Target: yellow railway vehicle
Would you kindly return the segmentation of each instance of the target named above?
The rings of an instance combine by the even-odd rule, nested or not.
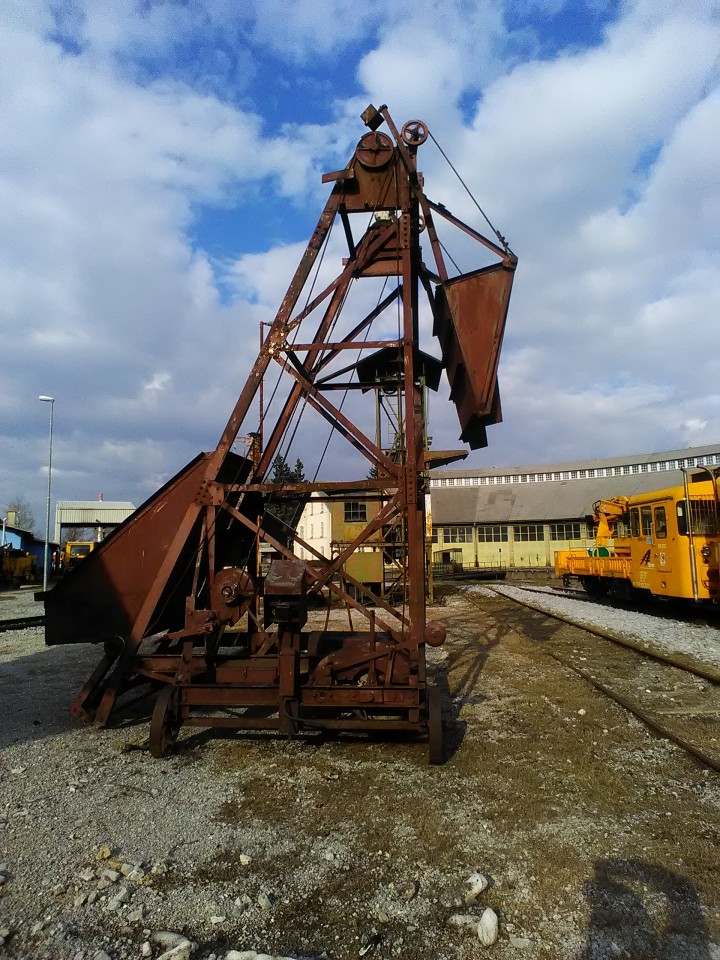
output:
[[[717,473],[709,471],[686,476],[682,485],[627,497],[619,497],[595,503],[596,546],[586,551],[560,551],[555,554],[555,574],[567,584],[573,578],[577,578],[590,596],[599,597],[611,592],[629,599],[637,590],[658,597],[687,599],[720,603],[720,514]]]
[[[79,562],[90,554],[96,548],[96,543],[92,541],[68,541],[65,545],[62,554],[62,568],[64,573],[68,572],[76,566]]]
[[[31,555],[19,549],[14,549],[8,546],[0,549],[0,584],[7,585],[17,588],[24,582],[32,583],[35,578],[35,571],[33,559]]]

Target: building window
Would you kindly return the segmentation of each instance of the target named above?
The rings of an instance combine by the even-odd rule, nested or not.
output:
[[[486,485],[488,481],[489,480],[485,477],[480,477],[479,480],[479,484],[482,485]]]
[[[322,521],[320,524],[320,537],[322,538],[324,535],[324,524]]]
[[[563,522],[550,524],[550,536],[551,540],[563,541],[580,540],[584,538],[584,529],[585,525],[580,522]]]
[[[304,538],[304,526],[302,525],[300,525],[299,530],[299,535],[301,539]]]
[[[472,543],[472,527],[468,526],[458,527],[446,527],[444,530],[444,543]]]
[[[562,471],[561,474],[561,478],[562,480],[566,480],[570,479],[570,475],[569,471]]]
[[[518,524],[514,526],[514,541],[521,542],[531,541],[535,542],[544,540],[543,524]]]
[[[364,503],[352,501],[344,503],[344,519],[346,523],[357,522],[367,522],[367,505]]]
[[[592,468],[587,471],[587,474],[588,478],[594,478],[596,474],[596,469]]]
[[[479,525],[477,529],[478,542],[482,543],[501,542],[508,542],[508,530],[506,525]]]
[[[432,543],[438,544],[439,540],[438,533],[438,528],[434,526],[433,525],[432,532]]]
[[[578,479],[579,475],[578,470],[574,470],[570,472],[570,478],[573,479]]]

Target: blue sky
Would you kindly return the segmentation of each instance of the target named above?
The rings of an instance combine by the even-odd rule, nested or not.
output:
[[[468,465],[511,465],[680,448],[720,439],[720,366],[716,327],[720,295],[718,248],[720,109],[718,66],[720,20],[717,0],[585,0],[399,0],[395,2],[232,0],[8,0],[0,12],[0,254],[2,377],[0,384],[0,509],[20,492],[43,514],[46,412],[37,395],[56,395],[55,497],[142,500],[198,451],[213,447],[255,355],[258,322],[271,320],[328,193],[320,174],[343,166],[364,129],[358,116],[368,102],[387,102],[396,122],[421,117],[520,257],[500,371],[504,423],[491,429],[489,447],[472,455]],[[474,224],[477,211],[429,144],[420,153],[428,193]],[[431,407],[436,446],[456,446],[458,425],[444,385]]]

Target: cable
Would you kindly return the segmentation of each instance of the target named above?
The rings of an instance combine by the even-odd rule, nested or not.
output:
[[[448,257],[459,274],[463,273],[460,268],[446,247],[441,241],[437,241],[440,243],[441,248],[446,255]]]
[[[430,138],[436,146],[445,160],[453,171],[475,205],[506,252],[510,252],[510,248],[505,237],[496,229],[471,192],[469,188],[432,133],[428,131]]]

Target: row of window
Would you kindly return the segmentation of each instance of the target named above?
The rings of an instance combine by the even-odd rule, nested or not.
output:
[[[510,526],[498,524],[477,526],[433,527],[432,542],[438,544],[441,540],[445,544],[473,542],[473,529],[477,530],[477,543],[495,543],[508,542]],[[584,540],[588,536],[586,524],[579,522],[561,522],[548,524],[550,540],[557,541]],[[542,542],[544,538],[544,524],[539,523],[512,524],[512,533],[514,542]]]
[[[481,524],[476,526],[460,526],[432,527],[432,543],[456,544],[473,543],[475,534],[478,543],[497,543],[508,542],[510,526],[501,524]],[[632,536],[652,537],[663,538],[667,536],[667,520],[664,506],[653,509],[648,505],[630,511],[630,532]],[[570,541],[587,539],[589,535],[586,524],[578,521],[548,523],[550,541]],[[706,534],[715,532],[713,504],[693,500],[693,534]],[[544,542],[544,523],[523,523],[511,525],[513,542]],[[366,522],[366,504],[345,503],[345,522]],[[678,507],[679,528],[682,534],[686,533],[686,523],[683,515],[684,501]],[[618,525],[617,536],[627,536],[627,531],[622,521]],[[310,541],[315,537],[315,524],[310,522],[308,530]],[[298,532],[300,538],[305,539],[305,525],[299,525]],[[319,537],[324,537],[324,522],[319,522]]]
[[[314,539],[315,535],[315,527],[314,523],[309,523],[308,534],[310,540]],[[301,539],[305,539],[305,525],[300,525],[298,528],[298,534]],[[321,521],[319,525],[319,537],[324,537],[324,522]]]
[[[431,479],[431,486],[438,487],[481,485],[491,485],[517,483],[559,481],[608,477],[673,470],[688,467],[712,466],[720,464],[720,453],[703,456],[605,467],[576,469],[563,471],[522,474],[437,478]]]

